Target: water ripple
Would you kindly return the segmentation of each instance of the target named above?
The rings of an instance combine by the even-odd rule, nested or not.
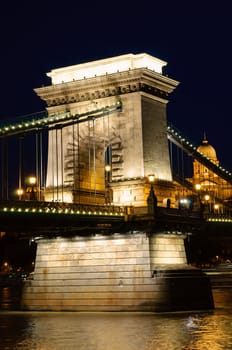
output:
[[[188,313],[152,314],[154,313],[87,313],[17,312],[0,312],[0,337],[1,341],[0,346],[1,350],[78,350],[232,350],[232,337],[231,333],[232,319],[232,309],[228,310],[215,310],[210,312]]]

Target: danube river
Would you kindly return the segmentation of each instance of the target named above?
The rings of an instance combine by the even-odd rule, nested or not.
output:
[[[229,285],[222,288],[213,288],[215,310],[207,310],[187,312],[163,313],[101,313],[57,312],[24,312],[15,310],[7,289],[1,291],[0,332],[0,350],[13,350],[17,349],[26,350],[232,350],[232,289]]]

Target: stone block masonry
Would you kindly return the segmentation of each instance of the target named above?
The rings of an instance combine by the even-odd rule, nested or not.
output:
[[[133,234],[117,234],[106,236],[97,235],[89,237],[58,238],[42,239],[38,241],[34,279],[25,282],[22,304],[22,310],[76,311],[160,311],[197,308],[208,308],[213,305],[208,299],[209,289],[203,287],[203,293],[196,291],[202,289],[202,283],[207,277],[197,270],[189,267],[185,262],[185,255],[183,258],[183,238],[166,236],[169,242],[165,247],[165,235],[160,235],[161,242],[157,244],[158,234],[155,238],[149,237],[145,232]],[[161,249],[165,254],[165,260],[171,263],[161,264],[155,258],[155,254],[159,258]],[[190,275],[195,286],[194,295],[189,299],[190,291],[189,287]],[[172,264],[177,255],[180,257],[176,264]],[[188,293],[184,295],[187,287]]]
[[[172,182],[172,175],[167,134],[166,110],[169,96],[180,83],[163,74],[162,69],[167,63],[145,53],[133,55],[129,54],[52,70],[47,74],[51,79],[51,85],[35,89],[36,94],[46,103],[48,113],[51,118],[63,115],[64,119],[59,124],[59,128],[49,129],[48,146],[48,155],[46,184],[44,194],[45,201],[77,202],[84,204],[98,204],[109,203],[116,205],[133,206],[137,207],[146,206],[148,178],[149,174],[154,174],[156,179],[168,182]],[[106,113],[99,118],[97,117],[99,109],[109,110],[109,106],[116,106],[120,102],[120,109],[116,108],[113,113]],[[67,111],[72,115],[73,121],[72,125],[66,122]],[[169,198],[166,191],[158,201],[162,203]],[[111,168],[107,178],[105,172],[106,159]],[[104,196],[106,189],[111,191],[110,199]],[[83,115],[90,117],[83,122]]]

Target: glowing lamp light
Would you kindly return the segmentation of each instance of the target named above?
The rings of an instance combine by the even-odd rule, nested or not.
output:
[[[29,184],[31,185],[35,185],[36,183],[36,177],[32,176],[30,177],[29,178]]]
[[[22,188],[18,188],[16,191],[16,192],[19,197],[23,195],[23,191],[24,192]]]
[[[182,198],[181,200],[180,198],[180,203],[183,204],[188,204],[189,202],[190,201],[186,198]]]
[[[211,200],[210,199],[210,196],[209,195],[205,195],[204,199],[207,201]]]
[[[153,184],[151,183],[153,183],[155,179],[155,175],[153,174],[149,174],[148,177],[149,183]]]
[[[195,187],[197,191],[198,189],[198,192],[201,188],[201,184],[196,184]]]
[[[111,166],[108,164],[105,165],[105,170],[106,172],[110,172],[111,170]]]

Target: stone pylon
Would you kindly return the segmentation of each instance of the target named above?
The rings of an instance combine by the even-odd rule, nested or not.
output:
[[[52,70],[47,74],[51,79],[51,85],[34,90],[46,103],[49,116],[54,119],[57,114],[64,114],[64,121],[49,131],[48,159],[45,200],[98,204],[106,202],[106,187],[110,188],[111,192],[110,200],[111,204],[120,205],[146,206],[147,193],[148,189],[147,178],[149,174],[154,174],[157,179],[172,182],[172,176],[169,155],[166,121],[166,109],[169,95],[179,83],[163,74],[163,68],[166,62],[145,53],[140,54],[129,54]],[[70,113],[73,117],[72,123],[66,125],[65,120],[66,113]],[[106,177],[105,164],[110,165],[110,176]],[[100,118],[99,111],[105,111]],[[121,109],[116,108],[120,102]],[[113,111],[112,106],[116,107]]]

